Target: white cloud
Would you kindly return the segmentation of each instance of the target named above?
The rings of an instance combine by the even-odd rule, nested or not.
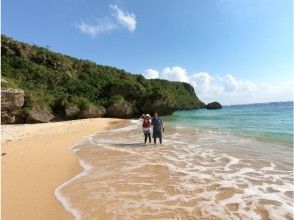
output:
[[[126,27],[129,31],[134,32],[134,31],[136,28],[136,18],[135,14],[126,12],[125,10],[125,12],[122,10],[116,5],[110,5],[110,8],[115,12],[115,16],[117,20],[122,26]]]
[[[251,91],[249,92],[254,92],[258,90],[258,85],[250,81],[242,80],[235,79],[231,74],[225,74],[225,75],[218,78],[222,84],[225,92],[246,92],[244,93]]]
[[[174,67],[165,67],[162,72],[162,77],[169,80],[174,81],[188,82],[187,72],[184,68],[177,66]]]
[[[127,28],[130,32],[134,32],[136,28],[136,18],[135,14],[126,12],[122,10],[116,5],[110,5],[110,7],[114,12],[114,18],[110,16],[106,17],[103,19],[95,19],[99,21],[93,22],[91,24],[86,22],[82,20],[77,24],[75,25],[81,32],[90,36],[93,38],[99,34],[110,32],[116,29],[120,26]]]
[[[193,74],[188,74],[186,69],[178,66],[173,67],[165,67],[160,74],[157,70],[151,70],[156,72],[159,78],[175,81],[189,82],[194,88],[198,97],[203,101],[207,103],[214,101],[218,101],[225,105],[236,104],[240,104],[264,102],[282,101],[286,101],[293,100],[294,90],[294,83],[290,82],[275,82],[274,84],[256,83],[248,80],[238,79],[231,74],[227,74],[219,76],[215,76],[206,72],[201,72]]]
[[[230,92],[234,91],[238,88],[239,84],[235,78],[230,74],[227,74],[222,77],[220,77],[220,80],[222,80],[225,91]]]
[[[208,73],[204,72],[202,72],[195,74],[191,75],[191,83],[195,88],[196,91],[203,93],[207,93],[211,86],[211,82],[213,79]]]
[[[77,28],[83,33],[90,35],[91,37],[95,37],[97,34],[102,33],[110,32],[111,30],[115,29],[115,24],[113,23],[109,20],[105,19],[105,20],[98,21],[97,24],[93,25],[87,23],[82,20],[81,20],[79,24],[76,25]]]
[[[189,77],[189,81],[194,88],[199,98],[200,96],[204,102],[206,102],[206,100],[216,100],[216,97],[219,97],[221,93],[225,92],[224,91],[224,88],[216,83],[217,79],[209,74],[209,73],[204,72],[200,72],[200,73],[193,74],[190,76]],[[201,97],[205,97],[205,99],[204,99]]]
[[[156,70],[152,69],[149,69],[145,70],[145,71],[143,75],[144,77],[148,79],[157,78],[159,77],[159,72]]]

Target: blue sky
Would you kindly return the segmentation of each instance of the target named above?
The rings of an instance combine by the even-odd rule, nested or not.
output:
[[[177,1],[169,0],[111,1],[77,0],[28,0],[24,1],[10,0],[2,0],[2,33],[15,39],[43,46],[50,45],[52,50],[79,58],[92,60],[97,63],[113,66],[124,69],[132,73],[141,74],[148,78],[156,77],[189,82],[193,85],[199,97],[206,102],[218,100],[225,104],[235,104],[259,102],[293,100],[293,6],[292,0],[189,0]]]

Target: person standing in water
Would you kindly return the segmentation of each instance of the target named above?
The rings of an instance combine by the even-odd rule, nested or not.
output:
[[[151,124],[150,120],[151,116],[148,114],[144,115],[142,115],[141,118],[143,118],[143,122],[142,126],[144,135],[145,137],[144,142],[145,140],[145,145],[147,141],[147,136],[149,139],[149,143],[151,143],[151,138],[150,134],[151,130]]]
[[[162,143],[162,132],[164,132],[164,129],[162,120],[159,118],[157,113],[155,113],[151,123],[153,126],[153,134],[154,144],[156,144],[156,138],[159,138],[160,144]]]

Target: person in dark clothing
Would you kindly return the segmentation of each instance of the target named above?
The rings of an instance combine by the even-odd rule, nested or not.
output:
[[[162,143],[162,132],[164,132],[164,129],[162,120],[159,118],[157,112],[156,114],[155,112],[154,117],[151,122],[151,123],[153,126],[153,136],[154,144],[156,144],[156,140],[158,137],[161,145]]]
[[[149,143],[151,143],[151,138],[150,134],[151,130],[151,124],[150,120],[151,116],[148,114],[144,115],[142,115],[143,119],[143,123],[142,125],[143,131],[145,138],[144,140],[146,145],[147,140],[147,136],[149,139]]]

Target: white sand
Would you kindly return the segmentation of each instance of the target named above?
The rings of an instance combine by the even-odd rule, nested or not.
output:
[[[124,120],[101,118],[98,119],[88,119],[71,121],[40,124],[10,125],[1,125],[1,151],[2,149],[1,164],[2,177],[1,184],[2,193],[1,195],[2,203],[1,218],[7,220],[12,220],[25,219],[32,220],[73,219],[72,215],[66,211],[56,199],[54,195],[54,190],[61,184],[83,170],[79,165],[77,158],[67,149],[82,137],[94,134],[105,129]]]

